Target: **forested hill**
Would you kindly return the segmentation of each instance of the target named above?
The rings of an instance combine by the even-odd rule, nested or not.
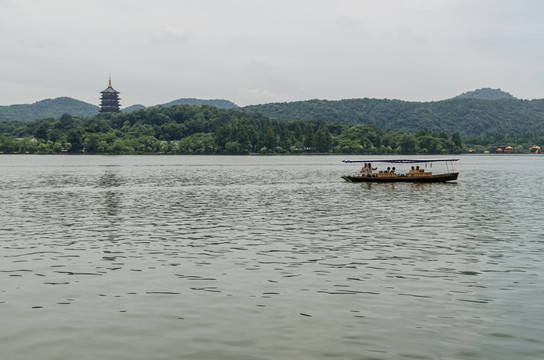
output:
[[[434,131],[445,131],[451,134],[457,132],[466,136],[478,136],[486,134],[512,134],[544,132],[544,100],[497,99],[493,101],[481,99],[460,97],[447,100],[432,102],[410,102],[397,100],[379,99],[353,99],[333,101],[327,100],[313,100],[284,103],[274,103],[246,106],[244,110],[250,112],[255,112],[278,119],[306,120],[315,119],[330,122],[338,122],[346,124],[367,124],[390,130],[413,132],[423,129]]]
[[[31,121],[37,119],[41,119],[49,117],[59,117],[64,113],[68,113],[73,115],[88,116],[93,116],[99,113],[99,107],[82,101],[67,97],[61,97],[54,99],[47,99],[36,102],[32,104],[21,104],[5,106],[0,106],[0,121],[12,121],[16,120],[25,121]]]
[[[319,120],[327,122],[336,122],[350,125],[357,124],[373,125],[386,130],[402,131],[414,133],[420,130],[427,130],[452,134],[458,131],[462,137],[469,137],[502,134],[544,133],[544,100],[520,100],[501,90],[479,89],[448,100],[432,102],[410,102],[398,100],[378,99],[314,100],[285,103],[274,103],[247,106],[239,109],[249,113],[260,113],[269,117],[288,120]],[[21,105],[0,106],[0,121],[30,121],[47,118],[59,118],[63,113],[75,116],[93,116],[97,114],[100,107],[67,97],[62,98],[42,100],[33,104]],[[156,107],[169,107],[179,105],[208,105],[223,109],[240,108],[229,100],[205,100],[190,98],[183,98],[160,105]],[[145,109],[144,105],[135,105],[121,110],[125,113]]]

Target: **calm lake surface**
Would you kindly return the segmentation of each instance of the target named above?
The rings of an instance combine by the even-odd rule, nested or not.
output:
[[[358,172],[361,164],[343,164],[338,156],[235,157],[193,156],[0,156],[0,355],[5,360],[182,359],[542,359],[544,355],[544,156],[535,155],[461,156],[455,167],[461,173],[456,184],[357,184],[344,182],[339,176]]]

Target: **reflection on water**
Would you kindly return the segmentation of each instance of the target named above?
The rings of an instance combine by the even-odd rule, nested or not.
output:
[[[541,157],[464,157],[457,167],[462,172],[457,184],[356,184],[344,182],[339,176],[353,169],[333,157],[43,157],[37,164],[34,157],[0,158],[3,174],[1,181],[0,276],[0,314],[5,325],[0,332],[1,352],[11,359],[94,359],[98,358],[141,359],[276,359],[281,358],[314,359],[326,358],[347,359],[435,358],[482,359],[538,358],[544,350],[542,317],[544,230],[538,210],[544,196],[541,179],[544,172]]]
[[[103,192],[103,204],[104,208],[100,211],[103,221],[109,225],[105,226],[107,230],[107,236],[100,240],[106,240],[110,242],[116,241],[119,235],[119,226],[122,221],[120,214],[123,194],[120,187],[124,185],[125,181],[120,173],[120,167],[118,166],[114,167],[108,166],[98,180],[98,188]],[[108,255],[103,258],[107,259],[115,258]]]
[[[115,222],[119,213],[120,205],[121,201],[122,193],[118,188],[126,183],[118,171],[106,170],[100,177],[98,181],[98,186],[100,189],[104,189],[104,206],[105,204],[107,218]]]

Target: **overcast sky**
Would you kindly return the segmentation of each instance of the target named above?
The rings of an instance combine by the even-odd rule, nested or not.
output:
[[[0,0],[0,105],[31,103],[44,99],[66,96],[98,105],[101,90],[106,89],[110,72],[113,86],[121,95],[123,108],[134,104],[154,105],[185,97],[230,100],[240,105],[313,99],[384,98],[418,101],[442,100],[483,87],[500,88],[519,98],[529,99],[544,98],[544,1],[537,0],[142,0]]]

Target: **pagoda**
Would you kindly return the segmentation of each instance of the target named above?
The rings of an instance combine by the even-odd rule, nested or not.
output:
[[[102,113],[119,113],[120,111],[119,96],[120,92],[113,89],[111,82],[111,75],[109,78],[109,84],[107,88],[101,92],[101,106],[99,111]]]

